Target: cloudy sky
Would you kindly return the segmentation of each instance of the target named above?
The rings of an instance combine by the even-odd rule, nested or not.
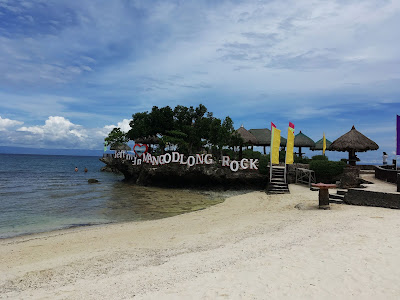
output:
[[[105,135],[116,125],[126,129],[133,113],[150,110],[154,106],[198,105],[202,103],[219,118],[230,116],[238,128],[242,123],[247,129],[269,127],[272,120],[286,137],[288,121],[294,122],[296,133],[300,130],[314,140],[321,139],[323,131],[331,142],[351,129],[352,125],[379,144],[380,150],[359,156],[370,161],[381,160],[381,152],[386,150],[394,159],[395,143],[395,118],[400,112],[400,1],[371,0],[305,1],[250,1],[208,1],[135,1],[47,0],[25,1],[0,0],[0,146],[59,148],[101,149]]]

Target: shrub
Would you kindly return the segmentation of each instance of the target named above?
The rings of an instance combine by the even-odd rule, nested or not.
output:
[[[223,149],[222,152],[224,156],[228,156],[232,159],[237,159],[235,158],[239,155],[236,152],[230,149]]]
[[[312,160],[319,160],[328,161],[328,157],[323,155],[314,155],[316,156],[312,156]]]
[[[333,183],[338,179],[337,177],[343,173],[343,170],[346,165],[344,162],[340,161],[315,160],[314,161],[313,159],[310,163],[310,169],[314,171],[316,176],[317,182],[329,183]]]
[[[295,155],[294,156],[294,163],[298,163],[307,164],[310,162],[310,159],[307,157],[306,156],[301,158],[299,156]]]
[[[261,155],[259,159],[259,173],[265,175],[269,174],[268,173],[268,166],[270,159],[269,160],[269,155]]]
[[[261,153],[257,151],[254,151],[250,149],[245,149],[247,150],[243,150],[243,158],[254,159],[260,159],[261,155]]]

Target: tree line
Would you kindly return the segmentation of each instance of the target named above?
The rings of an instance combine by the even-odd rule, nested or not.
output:
[[[196,109],[192,106],[188,107],[179,105],[173,109],[169,106],[161,107],[154,106],[150,112],[139,112],[132,115],[132,120],[130,124],[131,129],[126,133],[122,132],[120,128],[114,128],[105,139],[106,145],[115,146],[119,144],[126,144],[130,139],[134,141],[138,139],[152,137],[157,137],[158,141],[158,145],[155,150],[163,153],[165,148],[169,146],[182,153],[187,155],[201,152],[203,150],[208,149],[216,156],[220,156],[224,148],[243,145],[243,139],[238,135],[234,129],[232,119],[228,116],[223,120],[215,117],[204,105],[200,104]]]

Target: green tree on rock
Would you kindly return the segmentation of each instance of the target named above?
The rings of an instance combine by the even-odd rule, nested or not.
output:
[[[126,134],[127,133],[122,132],[120,128],[113,128],[113,129],[105,139],[105,145],[107,146],[111,146],[111,148],[116,147],[119,145],[121,145],[126,144],[129,140],[129,139]]]

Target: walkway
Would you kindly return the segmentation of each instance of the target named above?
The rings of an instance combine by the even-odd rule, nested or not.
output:
[[[372,184],[363,184],[361,185],[365,186],[364,190],[379,192],[393,193],[400,194],[397,190],[397,185],[392,183],[388,183],[388,182],[377,179],[374,174],[360,174],[360,177],[365,180],[374,183]]]

